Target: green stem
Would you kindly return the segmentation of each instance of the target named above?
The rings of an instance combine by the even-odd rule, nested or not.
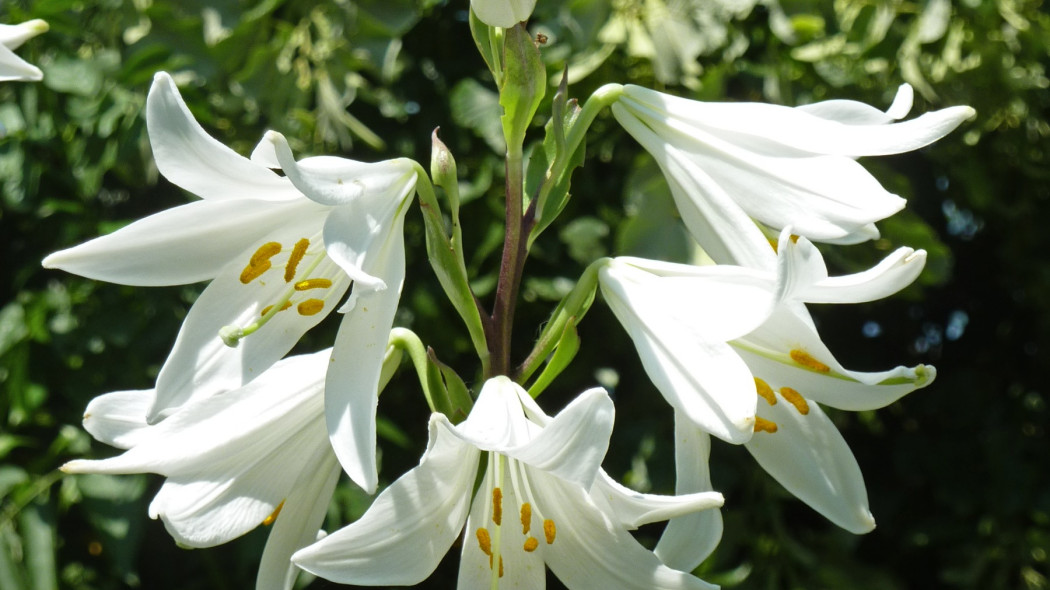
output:
[[[511,339],[515,306],[523,268],[525,249],[523,229],[523,153],[521,145],[509,145],[506,154],[506,195],[505,199],[506,225],[503,252],[492,316],[490,341],[491,363],[485,377],[499,375],[509,375]]]

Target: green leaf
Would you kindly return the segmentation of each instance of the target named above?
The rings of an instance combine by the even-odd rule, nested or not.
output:
[[[502,125],[498,119],[501,113],[498,94],[473,79],[465,79],[454,86],[449,97],[452,120],[458,125],[469,129],[482,139],[496,152],[502,154],[506,149]]]
[[[504,46],[505,70],[500,91],[499,103],[503,108],[502,124],[504,136],[508,145],[519,146],[523,144],[526,131],[530,124],[545,94],[546,86],[545,67],[540,56],[539,50],[524,26],[520,23],[512,28],[506,30]]]

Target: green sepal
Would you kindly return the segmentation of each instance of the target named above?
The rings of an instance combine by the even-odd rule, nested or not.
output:
[[[580,348],[580,341],[576,327],[577,318],[574,316],[569,318],[553,353],[540,374],[528,389],[528,394],[534,398],[541,394],[553,381],[571,362]]]
[[[508,147],[522,145],[528,128],[537,111],[546,91],[546,71],[538,48],[524,26],[520,23],[512,28],[505,30],[504,47],[504,73],[500,90],[500,103],[504,110],[502,121],[503,128]]]
[[[551,315],[550,319],[544,327],[533,349],[517,371],[517,381],[524,384],[546,359],[547,365],[542,374],[529,389],[530,395],[537,396],[565,367],[571,361],[579,347],[579,340],[575,333],[575,328],[586,314],[593,303],[598,284],[597,273],[601,266],[608,263],[609,259],[603,258],[588,266],[571,291],[565,296]]]
[[[470,287],[459,234],[458,223],[454,225],[452,238],[447,234],[435,192],[423,170],[419,166],[417,186],[420,207],[424,219],[427,250],[430,263],[446,295],[464,322],[484,369],[487,369],[489,354],[480,312],[473,293]]]
[[[460,376],[451,368],[438,360],[432,348],[427,348],[428,374],[432,380],[432,387],[441,387],[443,391],[443,398],[447,408],[445,414],[454,425],[461,422],[468,416],[473,404],[468,388]]]

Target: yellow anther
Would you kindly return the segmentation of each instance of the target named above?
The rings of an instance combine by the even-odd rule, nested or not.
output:
[[[526,502],[521,505],[520,515],[520,519],[522,526],[522,534],[526,535],[529,533],[531,526],[531,504]]]
[[[296,282],[293,287],[297,291],[304,291],[317,288],[328,288],[332,286],[332,281],[325,278],[314,278]]]
[[[502,516],[502,490],[498,487],[494,487],[492,491],[493,510],[492,520],[496,526],[501,526]]]
[[[767,237],[767,241],[771,246],[774,252],[777,253],[778,251],[778,241]]]
[[[808,403],[798,391],[789,387],[782,387],[779,391],[782,397],[796,408],[800,414],[807,415],[810,410]]]
[[[283,499],[278,505],[274,511],[262,521],[262,525],[267,526],[273,524],[279,515],[282,509],[285,502]]]
[[[754,432],[764,432],[773,433],[777,432],[778,428],[777,423],[755,416]]]
[[[259,314],[264,317],[273,307],[272,305],[264,307]],[[291,307],[292,303],[286,301],[278,310],[278,312],[283,311]]]
[[[532,552],[536,550],[539,544],[538,540],[534,537],[529,536],[525,541],[523,546],[523,550],[527,552]]]
[[[504,566],[502,556],[500,556],[499,559],[499,564],[498,577],[501,577],[500,578],[504,576]],[[491,569],[491,565],[490,563],[490,567]]]
[[[823,373],[827,373],[831,370],[829,366],[815,359],[808,353],[800,349],[794,349],[789,352],[791,358],[797,363],[817,372]]]
[[[769,385],[763,379],[757,378],[754,378],[757,394],[771,405],[776,405],[777,400],[773,391]]]
[[[309,239],[303,238],[296,242],[285,266],[285,271],[284,278],[285,282],[290,282],[294,279],[298,265],[305,255],[310,244]]]
[[[260,276],[272,267],[270,260],[263,260],[257,264],[253,263],[246,266],[243,270],[239,278],[242,284],[247,284]]]
[[[319,299],[308,299],[298,304],[297,311],[300,315],[307,316],[311,316],[316,314],[322,310],[324,305],[323,301]]]
[[[543,526],[545,538],[547,544],[551,544],[555,541],[556,529],[554,521],[546,518],[543,522]]]
[[[484,528],[478,528],[476,532],[476,536],[478,540],[479,546],[482,552],[487,555],[492,556],[491,545],[491,539],[488,531]],[[490,560],[490,567],[491,565],[491,558]]]
[[[264,262],[268,262],[270,258],[281,252],[282,248],[281,244],[277,242],[267,242],[258,248],[256,252],[251,256],[249,265],[254,266],[262,264]]]
[[[792,243],[796,243],[796,245],[798,241],[800,236],[798,235],[793,234],[789,236],[789,238]]]

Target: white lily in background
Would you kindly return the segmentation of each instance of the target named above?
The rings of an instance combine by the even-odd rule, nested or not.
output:
[[[38,81],[42,79],[43,75],[40,69],[17,56],[14,51],[29,39],[50,30],[47,21],[35,19],[14,25],[6,24],[0,24],[0,81]]]
[[[293,561],[304,569],[335,582],[362,585],[411,585],[427,578],[466,525],[459,574],[458,588],[544,588],[544,563],[570,588],[628,588],[645,589],[713,587],[689,574],[670,569],[632,537],[627,529],[722,504],[721,494],[710,492],[668,497],[634,493],[614,483],[600,469],[613,425],[613,404],[603,389],[585,391],[553,419],[546,416],[522,388],[503,376],[487,380],[467,420],[455,427],[441,414],[431,415],[429,444],[419,464],[382,492],[362,518],[293,555]],[[485,468],[484,478],[475,494],[475,483],[480,468]],[[707,531],[693,531],[702,538]]]
[[[910,121],[896,122],[911,110],[912,88],[903,84],[887,113],[855,101],[833,100],[795,108],[759,103],[707,103],[680,98],[628,84],[611,110],[623,127],[653,155],[668,181],[681,216],[692,235],[717,262],[772,269],[766,238],[755,221],[776,231],[792,225],[795,233],[816,241],[850,244],[878,237],[874,223],[902,209],[905,200],[886,191],[873,176],[855,161],[855,157],[893,154],[916,150],[941,138],[975,113],[971,107],[959,106],[928,113]]]
[[[478,19],[490,26],[496,27],[509,28],[514,26],[520,22],[527,21],[535,8],[536,0],[471,0],[471,7]]]
[[[844,369],[821,340],[803,302],[856,303],[882,298],[913,282],[925,263],[925,252],[902,247],[867,272],[829,278],[822,258],[810,241],[783,232],[778,245],[778,274],[730,266],[699,267],[631,258],[617,258],[598,274],[605,299],[632,337],[649,377],[678,413],[704,431],[734,443],[744,443],[762,466],[791,492],[838,525],[856,533],[874,528],[859,467],[844,440],[816,403],[851,411],[878,409],[934,381],[935,368],[923,365],[869,373]],[[759,325],[735,337],[726,328],[736,317],[750,317],[741,307],[766,305],[762,297],[725,302],[743,284],[759,285],[764,281],[776,304],[761,309]],[[699,443],[693,442],[689,455],[704,452]],[[749,417],[753,433],[741,432]]]
[[[269,132],[249,161],[209,136],[193,118],[169,74],[157,74],[147,100],[147,126],[159,170],[169,180],[202,199],[152,215],[105,236],[48,256],[42,264],[99,280],[141,286],[184,284],[211,280],[190,311],[157,380],[155,400],[147,415],[152,423],[189,401],[242,387],[286,354],[305,332],[331,313],[353,282],[353,293],[340,311],[346,312],[333,354],[334,379],[329,384],[329,420],[336,449],[354,481],[370,492],[376,485],[374,426],[374,412],[380,365],[404,278],[403,221],[417,177],[413,161],[399,159],[370,164],[322,156],[296,162],[282,135]],[[351,395],[365,409],[355,411],[356,425],[347,425]],[[283,167],[286,176],[277,175],[270,167]]]
[[[159,473],[167,478],[149,508],[151,518],[160,518],[177,543],[193,547],[208,547],[230,541],[261,525],[273,525],[264,550],[256,584],[257,590],[290,590],[298,571],[289,560],[294,551],[315,541],[341,470],[329,442],[324,420],[324,373],[331,350],[282,360],[253,382],[237,390],[188,403],[157,425],[146,425],[145,415],[154,391],[119,391],[98,397],[88,405],[83,426],[98,440],[129,450],[108,460],[74,460],[61,467],[66,473]]]

